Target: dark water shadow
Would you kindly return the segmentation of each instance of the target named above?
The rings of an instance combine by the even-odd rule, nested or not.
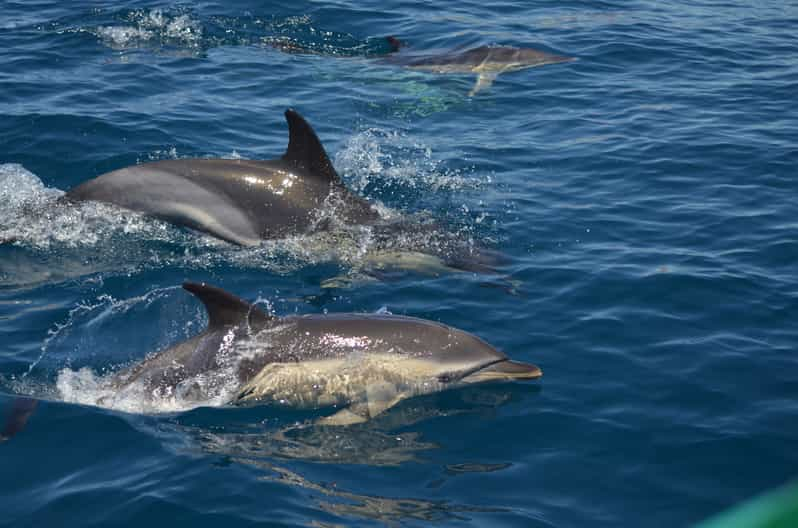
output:
[[[179,456],[208,458],[212,466],[226,467],[232,464],[252,468],[256,479],[299,488],[309,493],[315,508],[328,514],[391,524],[412,521],[436,522],[469,521],[474,515],[504,513],[508,510],[487,505],[457,503],[446,500],[429,500],[423,497],[423,489],[439,487],[446,480],[465,474],[498,472],[511,467],[512,461],[503,462],[471,460],[436,462],[447,447],[439,441],[441,427],[455,427],[465,419],[492,420],[501,407],[528,400],[541,390],[539,384],[491,384],[461,388],[406,400],[366,423],[343,427],[318,424],[322,411],[290,411],[268,406],[247,407],[203,408],[172,415],[136,415],[101,409],[95,411],[122,418],[133,429],[157,441],[167,452]],[[412,489],[400,497],[383,496],[313,478],[315,464],[329,466],[360,466],[364,468],[381,468],[420,464],[439,468],[440,478],[425,486]],[[11,439],[8,444],[27,441],[24,426],[38,404],[38,399],[20,398],[11,403],[3,430]],[[447,430],[445,438],[457,438],[457,431]],[[0,398],[7,403],[12,395]],[[426,436],[436,436],[435,442]]]
[[[346,427],[317,425],[314,420],[319,416],[309,413],[283,413],[263,408],[235,409],[222,426],[218,421],[219,409],[202,409],[181,415],[148,431],[180,451],[198,452],[215,457],[217,466],[236,464],[249,467],[262,474],[258,479],[298,488],[309,492],[316,507],[328,514],[392,524],[410,521],[440,522],[470,520],[474,514],[503,513],[510,510],[490,506],[463,504],[442,500],[430,500],[417,496],[390,497],[346,489],[338,483],[313,480],[306,463],[333,465],[357,465],[371,467],[394,467],[410,464],[434,464],[432,452],[446,450],[445,444],[425,440],[425,431],[456,415],[490,420],[502,405],[527,399],[541,390],[539,386],[518,384],[471,387],[407,400],[366,423]],[[440,465],[441,478],[425,488],[437,487],[435,483],[467,473],[491,473],[511,468],[512,462],[484,463],[477,460]],[[424,493],[420,487],[415,495]]]

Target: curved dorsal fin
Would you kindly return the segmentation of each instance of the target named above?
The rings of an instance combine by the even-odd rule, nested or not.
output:
[[[209,319],[209,329],[237,325],[247,321],[250,325],[263,325],[273,318],[259,308],[219,288],[204,283],[184,282],[183,288],[198,297],[204,303]]]
[[[286,152],[282,157],[283,161],[291,164],[331,183],[340,183],[340,179],[333,166],[315,132],[303,117],[293,109],[289,109],[284,113],[289,127],[289,142]]]

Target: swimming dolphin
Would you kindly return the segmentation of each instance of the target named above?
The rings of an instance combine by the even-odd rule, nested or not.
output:
[[[554,54],[527,47],[496,46],[482,46],[462,51],[454,51],[443,53],[426,53],[422,54],[398,53],[407,44],[393,36],[384,37],[385,47],[370,50],[362,56],[369,58],[377,58],[385,63],[402,66],[410,69],[445,74],[458,74],[474,73],[478,75],[476,83],[469,93],[469,97],[491,86],[497,74],[551,64],[571,62],[576,58]],[[311,45],[288,39],[277,39],[268,42],[271,46],[288,53],[309,54],[330,54]]]
[[[116,391],[133,391],[137,394],[156,396],[170,395],[201,405],[212,395],[219,396],[219,383],[225,384],[223,404],[269,403],[298,408],[338,407],[338,412],[320,421],[325,424],[344,425],[366,421],[406,398],[472,383],[537,378],[543,374],[537,366],[511,360],[505,355],[474,335],[436,322],[405,316],[378,314],[335,314],[276,317],[221,289],[202,283],[187,282],[182,286],[204,303],[209,319],[207,328],[196,336],[163,350],[115,375],[112,384]]]
[[[348,223],[364,224],[379,220],[379,215],[368,201],[352,193],[344,186],[313,129],[299,113],[289,108],[285,113],[289,129],[288,148],[281,158],[270,160],[214,159],[186,159],[164,160],[126,167],[101,175],[78,186],[67,192],[66,199],[73,202],[88,201],[106,202],[204,232],[226,241],[247,246],[257,245],[261,241],[314,231],[326,227],[319,216],[321,208],[334,204],[336,217]]]
[[[503,46],[492,47],[488,46],[482,46],[464,51],[458,51],[441,54],[425,55],[419,57],[396,55],[391,55],[383,59],[387,62],[399,64],[410,69],[439,73],[474,73],[478,75],[476,83],[468,95],[472,96],[491,85],[498,74],[513,71],[550,64],[569,62],[576,60],[575,58],[553,54],[530,48],[523,48]],[[398,50],[402,44],[392,37],[387,37],[393,48]]]
[[[106,202],[197,230],[238,245],[255,246],[268,239],[276,239],[328,230],[334,225],[330,219],[349,225],[369,225],[374,227],[375,240],[389,241],[387,252],[378,247],[374,258],[366,258],[366,264],[381,262],[381,266],[414,271],[425,266],[431,267],[427,274],[454,271],[495,272],[502,261],[501,254],[484,249],[452,244],[434,244],[429,247],[430,254],[417,247],[395,247],[392,242],[404,238],[394,236],[402,232],[417,234],[439,228],[434,225],[382,219],[371,203],[347,189],[335,170],[315,132],[299,113],[289,108],[285,113],[289,131],[288,148],[282,157],[270,160],[216,159],[183,159],[165,160],[131,166],[106,173],[83,183],[67,192],[64,199],[69,203],[88,201]],[[389,257],[395,261],[391,264],[384,264]]]

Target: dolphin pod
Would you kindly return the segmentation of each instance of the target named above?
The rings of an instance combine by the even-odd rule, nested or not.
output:
[[[379,219],[379,215],[366,200],[350,192],[341,181],[314,130],[299,113],[289,108],[285,113],[289,129],[289,140],[287,149],[282,157],[271,160],[211,159],[183,159],[165,160],[131,166],[106,173],[83,183],[67,192],[66,199],[73,202],[96,201],[109,203],[207,233],[222,240],[245,246],[257,245],[261,241],[314,231],[326,227],[319,214],[324,205],[334,206],[337,217],[348,223],[370,223]]]
[[[542,372],[536,365],[510,360],[506,355],[472,334],[432,321],[404,316],[380,314],[335,314],[276,317],[221,289],[202,283],[187,282],[182,286],[204,303],[208,316],[208,326],[200,334],[161,351],[115,375],[112,384],[119,393],[131,389],[135,394],[174,395],[201,406],[218,387],[214,380],[217,376],[228,384],[225,398],[229,404],[271,403],[296,408],[336,408],[337,412],[321,420],[322,424],[343,425],[364,422],[407,398],[472,383],[540,378]]]
[[[158,352],[112,376],[109,383],[117,393],[132,393],[155,399],[168,394],[199,407],[215,401],[221,384],[224,404],[239,405],[260,403],[284,405],[294,408],[336,409],[319,423],[330,425],[346,425],[365,422],[405,399],[474,383],[536,379],[543,375],[538,366],[513,360],[471,333],[428,320],[387,314],[331,314],[276,317],[221,289],[202,283],[187,282],[182,286],[205,304],[209,325],[197,335]],[[300,114],[290,108],[285,113],[289,131],[288,147],[281,157],[269,160],[215,159],[174,159],[129,166],[100,175],[66,192],[68,202],[100,201],[156,217],[243,246],[254,246],[265,240],[319,231],[330,227],[323,213],[333,210],[336,218],[349,224],[372,225],[382,220],[373,205],[345,187],[314,130]],[[440,73],[475,73],[478,77],[470,96],[490,86],[497,74],[548,64],[568,62],[575,59],[528,48],[480,47],[441,54],[400,54],[384,56],[382,61],[418,70]],[[23,430],[38,401],[22,397],[16,401],[0,436],[2,442]],[[377,260],[406,261],[406,266],[449,268],[447,264],[421,252],[394,254],[388,251],[373,257]],[[391,51],[398,51],[403,44],[388,36]],[[486,271],[478,261],[469,268]]]

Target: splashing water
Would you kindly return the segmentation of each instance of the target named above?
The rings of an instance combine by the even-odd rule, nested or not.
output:
[[[397,186],[401,188],[428,191],[461,191],[478,189],[490,180],[481,180],[465,175],[460,171],[443,168],[439,160],[435,159],[430,148],[395,130],[389,131],[377,128],[369,128],[352,136],[341,150],[335,155],[334,164],[347,177],[347,182],[355,191],[363,193],[368,191],[375,192],[390,186]]]
[[[171,14],[160,9],[152,10],[137,10],[128,14],[124,19],[133,25],[116,25],[102,26],[88,30],[93,32],[104,42],[111,47],[117,49],[156,44],[184,46],[190,48],[199,48],[203,42],[203,30],[201,22],[188,14]]]
[[[202,373],[173,387],[150,387],[139,381],[128,382],[127,376],[131,373],[125,369],[132,364],[130,360],[119,362],[100,359],[104,366],[97,368],[86,366],[73,369],[72,364],[86,361],[86,354],[80,351],[93,349],[106,332],[97,328],[101,325],[117,327],[119,318],[130,318],[132,310],[138,312],[161,308],[170,300],[172,293],[181,288],[175,286],[155,289],[141,295],[120,300],[106,294],[92,301],[82,302],[70,310],[65,320],[56,324],[49,330],[38,357],[33,361],[25,374],[9,383],[14,393],[54,398],[62,401],[103,407],[127,412],[143,414],[177,412],[201,406],[220,406],[230,401],[236,388],[236,370],[243,355],[233,352],[232,338],[223,341],[218,357],[220,365],[218,370]],[[49,360],[50,365],[67,362],[67,366],[56,367],[55,388],[36,380],[42,376],[29,376],[43,361],[49,352],[69,347],[68,343],[77,339],[78,344],[68,358]],[[160,346],[156,345],[155,350],[168,346],[176,339],[186,339],[197,330],[193,320],[204,317],[197,312],[195,316],[175,325],[173,329],[159,338]],[[87,346],[84,338],[87,334],[92,335]],[[93,363],[99,361],[92,355]]]
[[[218,349],[214,354],[214,367],[186,377],[175,382],[152,384],[144,378],[137,377],[136,363],[104,370],[100,373],[89,367],[74,369],[66,367],[59,370],[56,381],[57,397],[62,401],[102,407],[136,414],[154,414],[180,412],[200,407],[220,407],[234,400],[240,388],[238,372],[241,362],[251,359],[270,347],[272,336],[284,329],[286,325],[274,325],[255,334],[238,335],[232,328],[221,340]],[[125,309],[145,303],[151,303],[165,294],[166,289],[160,289],[143,296],[119,302],[103,302],[107,309]]]
[[[41,250],[49,249],[56,245],[67,247],[96,246],[119,235],[140,235],[143,239],[168,240],[166,224],[146,218],[134,212],[124,211],[109,205],[93,202],[72,205],[59,200],[65,193],[58,189],[46,187],[39,178],[18,164],[0,164],[0,240],[16,241]]]
[[[155,52],[183,50],[193,54],[213,47],[235,45],[275,48],[288,53],[304,53],[346,57],[381,55],[391,52],[391,46],[384,37],[358,38],[353,35],[318,27],[308,15],[282,17],[270,16],[218,16],[202,17],[191,10],[180,8],[173,10],[156,8],[117,12],[102,16],[97,25],[78,24],[61,30],[66,31],[91,33],[112,49],[122,51],[147,47]]]

